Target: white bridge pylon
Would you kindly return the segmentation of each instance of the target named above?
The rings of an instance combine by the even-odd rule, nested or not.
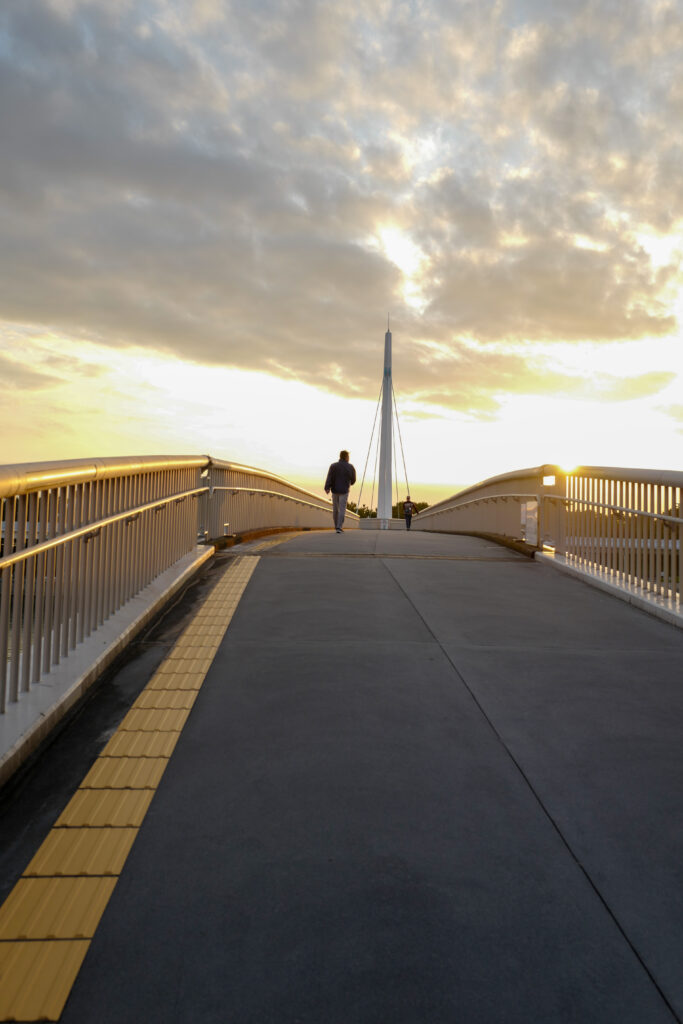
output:
[[[377,518],[369,520],[366,525],[381,529],[389,529],[392,521],[392,493],[395,475],[398,480],[396,461],[399,446],[403,463],[407,493],[409,489],[404,453],[392,379],[392,335],[388,321],[385,337],[383,377],[372,429],[358,503],[360,508],[368,463],[373,445],[379,412],[381,403],[381,417],[375,456],[374,471],[372,477],[372,496],[369,504],[372,509],[377,482]],[[393,434],[394,418],[398,436],[398,445]],[[398,493],[394,497],[398,503]]]
[[[382,404],[380,434],[380,444],[378,486],[378,504],[377,517],[380,522],[380,528],[388,529],[388,522],[392,517],[392,418],[393,393],[392,374],[392,335],[388,325],[385,336],[384,357],[384,366],[382,388]]]

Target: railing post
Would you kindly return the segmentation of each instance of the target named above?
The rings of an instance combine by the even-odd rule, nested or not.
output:
[[[214,490],[211,464],[209,463],[202,471],[200,475],[200,483],[208,487],[208,491],[201,495],[197,508],[197,539],[203,542],[209,539],[211,535],[210,529]]]
[[[567,474],[561,471],[555,466],[543,467],[543,474],[538,482],[538,526],[537,549],[543,551],[544,542],[550,543],[558,554],[564,554],[565,544],[565,525],[564,504],[566,493],[566,484]]]

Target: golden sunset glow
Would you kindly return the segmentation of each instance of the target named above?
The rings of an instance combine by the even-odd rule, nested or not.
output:
[[[107,455],[203,452],[276,471],[313,487],[333,453],[346,446],[359,465],[366,459],[381,377],[387,313],[394,334],[394,382],[412,489],[442,495],[493,474],[544,463],[677,468],[683,431],[683,212],[680,185],[680,19],[673,4],[530,5],[519,0],[491,4],[409,5],[398,3],[281,5],[204,3],[108,4],[82,0],[9,3],[0,27],[1,121],[0,199],[0,433],[3,463]]]

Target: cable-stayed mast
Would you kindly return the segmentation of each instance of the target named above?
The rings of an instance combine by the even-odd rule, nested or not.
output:
[[[392,373],[392,337],[388,318],[384,352],[384,370],[382,388],[382,406],[380,436],[379,470],[378,483],[378,504],[377,517],[380,521],[380,528],[388,529],[388,522],[392,517],[392,408],[393,396]]]
[[[375,454],[374,470],[372,474],[372,493],[370,501],[370,508],[374,505],[375,479],[378,485],[377,496],[378,500],[376,518],[366,518],[361,520],[364,525],[382,529],[391,529],[393,507],[392,502],[392,465],[399,450],[402,457],[406,488],[409,493],[406,463],[392,380],[392,335],[388,318],[385,338],[383,378],[378,398],[358,500],[358,508],[362,507],[362,497],[370,455],[373,450]],[[393,422],[395,417],[398,434],[398,446],[394,445],[393,434]],[[377,422],[381,404],[380,428],[376,435]],[[396,477],[398,482],[398,469],[396,465]],[[373,443],[378,438],[373,449]]]

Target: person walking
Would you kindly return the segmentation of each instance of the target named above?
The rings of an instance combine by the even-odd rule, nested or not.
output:
[[[418,510],[415,504],[411,500],[408,494],[403,506],[403,510],[406,524],[406,529],[410,531],[412,516],[418,514]]]
[[[332,492],[333,512],[334,525],[337,533],[343,532],[342,525],[344,521],[350,486],[356,483],[356,471],[349,461],[349,451],[341,450],[338,461],[331,464],[328,471],[324,487],[326,495]]]

